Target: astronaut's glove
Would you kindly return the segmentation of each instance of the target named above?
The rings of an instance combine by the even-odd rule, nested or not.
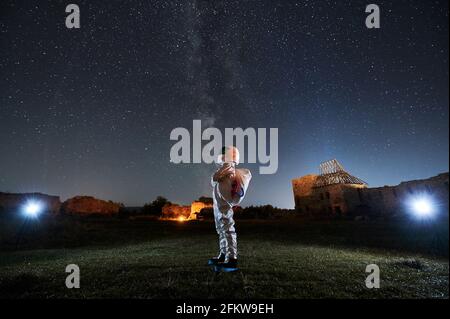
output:
[[[234,175],[235,174],[235,170],[234,166],[228,163],[225,163],[222,167],[215,172],[213,176],[213,181],[216,182],[220,182],[228,177],[230,177]]]

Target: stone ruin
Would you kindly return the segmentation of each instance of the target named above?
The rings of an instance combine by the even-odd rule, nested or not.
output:
[[[189,219],[197,219],[197,216],[203,208],[212,208],[213,206],[212,199],[211,202],[196,201],[192,202],[191,207],[191,209]]]
[[[44,208],[44,212],[55,214],[88,215],[96,214],[107,215],[113,215],[118,213],[122,206],[121,204],[110,201],[101,200],[91,196],[76,196],[61,203],[59,196],[54,196],[38,193],[4,193],[0,192],[0,212],[17,212],[21,211],[28,201],[31,200],[40,202]],[[212,198],[211,202],[203,200],[199,200],[192,202],[190,206],[186,206],[174,204],[167,204],[162,209],[162,219],[171,219],[196,220],[199,212],[204,208],[212,207]]]
[[[301,214],[310,215],[334,216],[347,215],[393,215],[403,212],[405,199],[415,194],[428,193],[441,203],[441,208],[448,213],[449,193],[449,173],[444,173],[428,179],[404,182],[396,186],[388,186],[373,188],[369,188],[364,181],[347,173],[339,162],[332,160],[321,164],[319,176],[312,174],[291,180],[292,184],[296,211]]]
[[[162,209],[161,219],[191,220],[197,220],[197,214],[204,208],[212,207],[212,203],[206,203],[202,201],[193,201],[190,206],[185,205],[169,204],[165,205]]]

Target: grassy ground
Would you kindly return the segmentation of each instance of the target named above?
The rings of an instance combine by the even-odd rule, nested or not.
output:
[[[240,272],[215,274],[205,265],[207,258],[216,253],[217,242],[212,222],[171,222],[106,219],[50,219],[29,223],[20,236],[21,240],[17,242],[22,220],[3,218],[0,222],[0,298],[164,298],[388,298],[449,298],[448,273],[448,221],[433,225],[401,222],[308,222],[299,220],[279,221],[238,221],[240,257]],[[68,290],[65,286],[65,267],[73,262],[81,268],[81,288]],[[381,276],[381,289],[366,289],[364,282],[366,277],[365,266],[373,263],[379,265]]]

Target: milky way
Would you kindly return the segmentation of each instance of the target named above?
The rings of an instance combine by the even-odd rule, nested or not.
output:
[[[316,173],[320,162],[336,157],[351,173],[375,186],[398,183],[404,180],[428,177],[448,170],[449,153],[448,106],[448,1],[376,1],[381,10],[381,29],[367,29],[365,7],[369,2],[347,1],[71,1],[79,5],[81,13],[81,28],[68,30],[65,25],[65,1],[9,1],[0,3],[0,191],[22,192],[35,191],[59,195],[64,199],[80,193],[140,206],[161,194],[174,202],[187,203],[210,192],[209,177],[214,167],[204,164],[171,165],[169,133],[176,127],[191,128],[193,119],[201,119],[204,125],[219,127],[279,127],[279,169],[276,175],[257,175],[257,165],[247,165],[255,174],[245,205],[268,203],[282,207],[293,207],[290,179],[309,173]]]

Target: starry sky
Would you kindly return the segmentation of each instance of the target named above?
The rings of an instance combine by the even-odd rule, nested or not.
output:
[[[63,199],[77,195],[89,195],[121,202],[133,206],[152,201],[159,194],[175,202],[187,204],[202,195],[210,195],[209,177],[215,166],[210,164],[170,164],[169,152],[174,142],[169,140],[170,131],[178,126],[192,129],[192,119],[201,119],[205,127],[275,127],[279,129],[279,169],[275,175],[259,175],[257,164],[242,164],[253,172],[253,179],[243,205],[268,203],[280,207],[294,207],[290,179],[310,173],[317,173],[320,162],[336,157],[348,171],[374,186],[393,184],[406,180],[429,177],[449,170],[449,126],[448,1],[399,0],[376,1],[381,11],[381,29],[367,29],[365,7],[370,1],[264,1],[212,1],[190,0],[150,1],[42,1],[1,0],[0,8],[0,191],[19,192],[40,192],[58,195]],[[65,6],[75,2],[81,10],[81,29],[65,28]]]

